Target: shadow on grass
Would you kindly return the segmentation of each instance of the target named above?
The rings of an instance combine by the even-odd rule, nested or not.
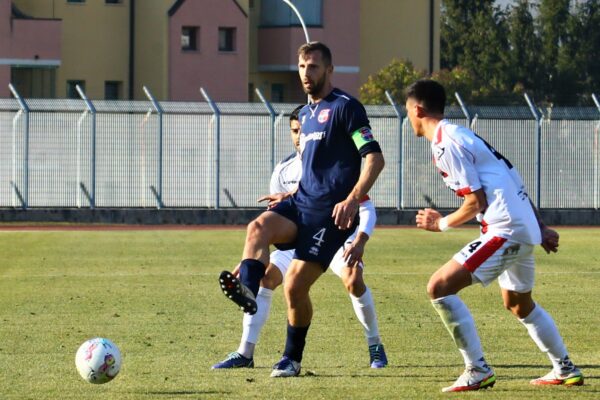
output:
[[[185,395],[189,396],[198,395],[228,395],[232,392],[224,391],[213,391],[191,390],[183,390],[175,391],[171,390],[171,391],[166,390],[164,391],[158,391],[144,392],[145,394],[156,395],[170,396],[177,395]]]

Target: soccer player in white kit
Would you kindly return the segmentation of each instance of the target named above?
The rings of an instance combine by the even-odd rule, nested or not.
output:
[[[371,368],[383,368],[389,363],[379,335],[378,323],[373,299],[370,289],[365,285],[362,274],[363,265],[362,260],[365,244],[372,234],[376,221],[376,212],[373,204],[367,197],[360,203],[359,214],[360,223],[356,230],[346,241],[344,246],[338,250],[329,266],[333,272],[341,278],[349,294],[356,316],[363,327],[368,346]],[[272,301],[273,291],[281,285],[294,255],[294,249],[290,250],[274,250],[270,256],[270,263],[263,278],[256,298],[257,312],[252,315],[245,313],[243,319],[243,333],[238,350],[229,354],[226,359],[212,366],[212,369],[254,367],[253,355],[260,333],[268,318]],[[298,113],[303,106],[299,106],[290,114],[290,133],[296,152],[280,162],[273,171],[270,184],[270,191],[272,195],[291,192],[295,190],[302,174],[302,168],[300,150],[300,124],[298,120]],[[237,274],[237,267],[232,274]]]
[[[470,311],[457,295],[460,290],[476,282],[486,286],[497,278],[500,286],[505,307],[513,313],[526,328],[530,336],[542,352],[548,353],[553,369],[547,374],[529,383],[536,385],[582,385],[584,380],[582,374],[569,358],[565,345],[551,316],[538,304],[533,301],[531,293],[534,283],[534,246],[540,243],[547,253],[556,252],[559,238],[557,232],[545,226],[527,194],[522,179],[512,164],[485,141],[467,128],[453,124],[443,118],[446,96],[443,86],[432,80],[419,80],[407,89],[406,111],[415,134],[430,140],[434,162],[448,187],[465,200],[459,209],[443,217],[433,209],[418,210],[416,221],[418,227],[432,232],[443,232],[475,218],[481,223],[481,235],[467,245],[431,276],[427,288],[433,306],[437,311],[463,357],[466,367],[464,372],[452,385],[441,390],[445,392],[476,390],[493,386],[496,379],[494,372],[486,363],[478,334]]]

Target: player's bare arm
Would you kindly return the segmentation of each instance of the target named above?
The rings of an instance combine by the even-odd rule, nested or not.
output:
[[[559,241],[559,236],[558,232],[546,226],[542,219],[540,213],[530,199],[530,203],[536,217],[541,233],[541,246],[548,254],[552,252],[556,253],[558,251]]]
[[[464,196],[464,201],[460,208],[446,216],[447,227],[457,227],[473,219],[488,206],[483,189],[479,189]],[[433,209],[427,208],[419,211],[416,217],[417,227],[422,229],[434,232],[441,232],[440,225],[440,221],[443,217],[439,212]]]
[[[291,196],[297,191],[297,187],[293,191],[289,192],[271,194],[260,197],[257,201],[258,202],[268,201],[267,206],[268,210],[269,209]]]
[[[362,258],[364,254],[366,244],[369,239],[369,235],[364,232],[358,232],[356,238],[350,243],[344,247],[343,258],[350,267],[355,266],[358,262],[362,262]]]
[[[358,180],[352,191],[345,200],[335,205],[332,215],[335,221],[336,226],[340,229],[347,229],[351,227],[359,207],[360,201],[366,195],[373,185],[380,173],[383,169],[385,164],[383,154],[379,152],[368,153],[365,157],[365,163]]]

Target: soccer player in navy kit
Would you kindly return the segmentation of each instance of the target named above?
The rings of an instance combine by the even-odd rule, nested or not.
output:
[[[373,137],[364,107],[355,99],[332,85],[333,64],[330,50],[321,42],[312,42],[300,46],[298,69],[303,89],[311,98],[311,103],[303,108],[299,114],[301,125],[302,176],[296,192],[263,198],[269,201],[269,209],[249,224],[238,279],[227,271],[221,272],[220,281],[224,294],[245,311],[252,314],[256,312],[255,298],[269,258],[269,244],[275,244],[279,249],[295,248],[294,259],[287,273],[284,288],[288,309],[287,338],[283,357],[273,368],[271,377],[291,377],[299,374],[306,337],[312,317],[312,306],[309,295],[310,286],[323,274],[336,252],[356,227],[359,203],[371,188],[384,166],[384,159],[379,146]],[[362,157],[366,161],[361,172]]]

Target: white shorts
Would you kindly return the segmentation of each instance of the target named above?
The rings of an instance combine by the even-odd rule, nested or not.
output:
[[[283,277],[285,278],[286,273],[294,257],[294,249],[289,250],[276,250],[270,253],[270,263],[276,266],[280,271]],[[339,248],[334,256],[329,266],[329,267],[333,273],[340,277],[343,269],[347,264],[343,258],[343,252],[346,244],[352,243],[356,236],[356,231],[347,239],[343,247]],[[365,268],[362,262],[358,265],[362,268]]]
[[[452,258],[469,270],[472,274],[474,282],[478,282],[485,286],[489,285],[497,277],[501,288],[521,293],[529,292],[533,289],[535,266],[534,268],[533,245],[516,242],[496,236],[492,233],[486,233],[468,244]]]

